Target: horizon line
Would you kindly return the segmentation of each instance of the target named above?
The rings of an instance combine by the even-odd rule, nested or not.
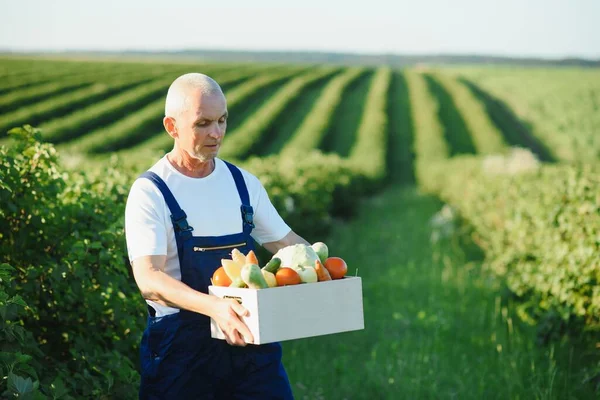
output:
[[[355,51],[325,50],[295,49],[238,49],[201,47],[197,48],[163,49],[143,49],[137,48],[121,49],[24,49],[4,48],[0,47],[0,54],[57,54],[80,53],[106,53],[110,54],[119,53],[171,54],[191,52],[243,53],[257,53],[280,54],[284,53],[293,54],[323,54],[356,56],[372,58],[383,57],[456,57],[460,58],[465,57],[482,57],[502,59],[532,60],[562,61],[567,60],[578,60],[592,62],[600,62],[600,56],[594,57],[570,55],[556,56],[506,54],[478,52],[455,52],[405,53],[385,52],[371,53]]]

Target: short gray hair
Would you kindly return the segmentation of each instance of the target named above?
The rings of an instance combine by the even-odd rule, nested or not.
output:
[[[207,75],[199,73],[187,73],[177,78],[169,87],[165,103],[165,116],[170,117],[175,117],[189,108],[189,94],[192,89],[199,89],[202,95],[223,94],[222,89],[216,81]]]

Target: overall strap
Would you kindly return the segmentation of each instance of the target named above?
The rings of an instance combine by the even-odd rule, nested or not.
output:
[[[228,162],[223,160],[229,169],[234,179],[237,190],[240,197],[241,203],[241,212],[243,224],[243,233],[249,234],[255,226],[253,222],[253,216],[254,214],[252,206],[250,205],[250,201],[248,192],[246,184],[244,180],[241,171],[237,167],[232,164]]]
[[[193,236],[192,235],[193,227],[188,225],[186,213],[182,210],[172,193],[164,181],[156,174],[150,171],[147,171],[141,175],[140,178],[146,178],[153,182],[161,192],[171,213],[171,220],[174,228],[180,264],[183,253],[183,241]]]

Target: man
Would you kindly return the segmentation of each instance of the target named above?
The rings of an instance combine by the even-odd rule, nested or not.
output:
[[[221,299],[207,294],[211,278],[223,258],[231,258],[231,250],[236,247],[245,254],[253,247],[253,239],[273,253],[283,247],[298,243],[309,244],[287,226],[272,205],[264,188],[255,176],[216,157],[225,134],[228,114],[226,100],[218,84],[205,74],[191,73],[179,77],[171,85],[167,94],[163,123],[167,132],[174,140],[174,148],[133,184],[127,202],[125,220],[127,246],[136,282],[148,304],[149,318],[141,342],[141,378],[140,399],[246,399],[293,398],[289,382],[281,361],[281,345],[277,344],[245,346],[253,341],[252,334],[240,318],[248,312],[233,299]],[[214,319],[226,335],[226,341],[210,338],[210,318]]]

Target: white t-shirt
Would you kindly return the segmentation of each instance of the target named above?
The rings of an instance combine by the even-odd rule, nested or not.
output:
[[[239,233],[243,231],[243,227],[240,209],[241,202],[231,171],[221,159],[215,159],[215,170],[209,175],[203,178],[193,178],[183,175],[174,168],[165,156],[156,163],[150,170],[163,179],[186,214],[188,223],[192,227],[194,236],[219,236]],[[125,214],[125,229],[127,246],[130,262],[141,256],[156,255],[167,255],[165,273],[176,279],[181,281],[181,274],[173,226],[170,217],[171,213],[159,189],[147,178],[135,180],[128,197]],[[272,204],[265,189],[257,177],[239,167],[247,187],[251,205],[254,211],[254,228],[250,235],[260,244],[280,240],[290,232],[290,228],[282,219]],[[156,311],[156,317],[178,312],[179,309],[163,306],[152,301],[147,301]]]

